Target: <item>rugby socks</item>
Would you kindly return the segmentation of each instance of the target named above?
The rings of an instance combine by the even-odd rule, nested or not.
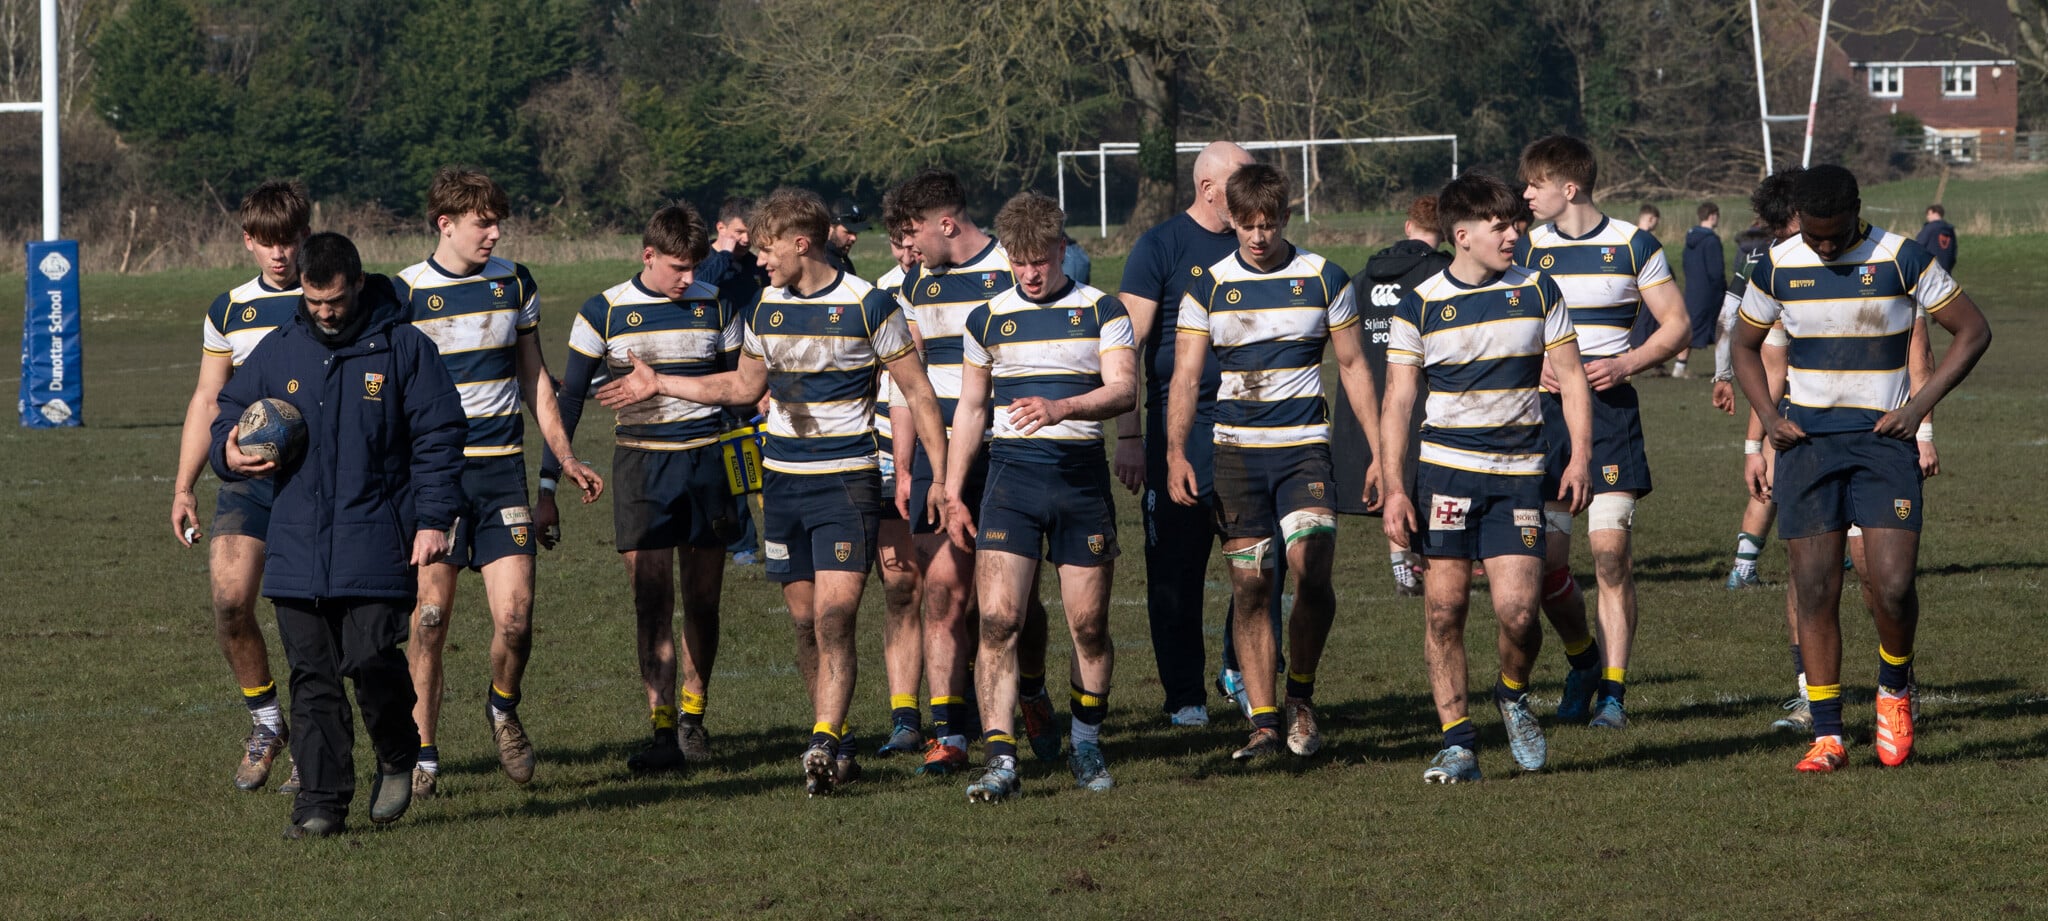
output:
[[[933,737],[947,744],[951,744],[965,750],[965,706],[963,698],[956,696],[933,696],[930,700],[930,707],[933,718],[932,729]]]
[[[1028,698],[1047,693],[1045,675],[1041,672],[1037,674],[1019,673],[1018,693],[1020,698]]]
[[[1602,669],[1602,679],[1599,686],[1598,696],[1603,699],[1610,697],[1618,701],[1625,701],[1625,692],[1626,668],[1607,667]]]
[[[810,748],[825,748],[836,752],[846,727],[843,723],[836,727],[829,722],[819,721],[814,724],[813,731],[808,744]]]
[[[489,703],[490,714],[494,723],[500,723],[515,716],[519,698],[517,694],[508,694],[493,683],[490,690]]]
[[[836,760],[849,760],[855,757],[857,753],[857,743],[848,723],[842,722],[838,729],[839,740],[834,756]]]
[[[274,680],[261,687],[255,688],[240,688],[242,696],[251,716],[253,724],[268,729],[271,733],[283,735],[284,727],[281,710],[278,704],[276,684]]]
[[[705,695],[696,694],[686,689],[679,689],[679,712],[677,718],[681,723],[702,726],[706,709],[707,699]]]
[[[905,726],[914,729],[921,729],[921,714],[917,704],[917,696],[913,693],[891,695],[891,726]]]
[[[419,750],[416,763],[418,769],[430,775],[438,774],[438,751],[436,746],[432,744],[422,744]]]
[[[677,712],[675,707],[667,705],[660,705],[651,709],[650,720],[654,731],[659,732],[664,730],[673,731],[677,728]]]
[[[990,762],[994,762],[996,758],[1007,757],[1013,759],[1017,758],[1018,750],[1011,733],[994,729],[988,729],[983,733],[982,738],[986,755]]]
[[[1735,571],[1745,579],[1755,575],[1757,561],[1766,539],[1765,537],[1745,532],[1739,532],[1734,565]]]
[[[1522,700],[1527,692],[1526,684],[1512,679],[1503,673],[1498,675],[1493,691],[1496,701],[1503,703],[1512,703]]]
[[[1816,739],[1832,736],[1840,738],[1843,734],[1841,688],[1839,684],[1826,685],[1807,685],[1813,720],[1813,729]]]
[[[1285,697],[1291,699],[1299,699],[1305,701],[1312,701],[1315,688],[1315,673],[1301,674],[1289,669],[1286,674],[1285,685]]]
[[[1251,721],[1255,729],[1269,729],[1277,732],[1281,730],[1281,719],[1278,707],[1254,707],[1250,715]]]
[[[1098,742],[1101,725],[1106,717],[1107,709],[1107,694],[1089,691],[1073,684],[1070,689],[1071,713],[1070,738],[1074,744]],[[1274,712],[1274,722],[1277,727],[1277,711]]]
[[[1585,670],[1598,667],[1602,659],[1600,649],[1593,635],[1589,632],[1585,637],[1576,642],[1568,642],[1563,645],[1569,667],[1574,670]]]
[[[1880,661],[1878,676],[1879,694],[1894,697],[1904,696],[1912,682],[1911,671],[1912,653],[1909,652],[1902,656],[1896,655],[1879,646]]]
[[[1459,747],[1476,752],[1478,736],[1476,727],[1468,716],[1441,727],[1444,748]]]

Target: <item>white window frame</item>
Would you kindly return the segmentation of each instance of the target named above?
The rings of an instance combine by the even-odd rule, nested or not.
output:
[[[1977,95],[1976,65],[1968,64],[1944,65],[1941,70],[1943,96],[1959,98],[1973,97]]]
[[[1878,98],[1898,98],[1903,96],[1904,67],[1900,65],[1873,64],[1868,67],[1868,83],[1870,94]]]

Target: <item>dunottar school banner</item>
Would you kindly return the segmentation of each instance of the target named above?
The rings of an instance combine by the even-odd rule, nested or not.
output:
[[[22,427],[47,428],[82,425],[82,350],[78,242],[64,240],[27,243],[27,298],[25,312],[18,408]]]

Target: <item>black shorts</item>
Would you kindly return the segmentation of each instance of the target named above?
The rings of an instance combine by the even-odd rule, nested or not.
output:
[[[1772,495],[1778,506],[1780,536],[1784,539],[1810,537],[1856,525],[1865,529],[1888,528],[1920,531],[1922,519],[1922,485],[1916,445],[1867,431],[1813,436],[1777,454]]]
[[[268,477],[223,482],[218,493],[211,534],[215,536],[229,535],[250,537],[260,541],[266,540],[271,511],[275,493],[275,481]]]
[[[1217,445],[1214,452],[1215,485],[1218,527],[1226,539],[1274,537],[1281,517],[1306,508],[1334,508],[1330,455],[1327,443],[1285,447],[1249,448],[1231,445]]]
[[[1091,463],[1070,465],[997,460],[991,461],[978,519],[977,551],[995,550],[1050,561],[1058,565],[1100,565],[1119,556],[1114,498],[1106,458]]]
[[[784,583],[814,580],[817,570],[868,572],[875,557],[879,517],[876,511],[881,481],[875,469],[831,473],[793,474],[764,470],[763,507],[763,557],[769,581]]]
[[[936,534],[939,530],[927,520],[926,507],[930,488],[934,480],[933,469],[921,444],[913,460],[912,485],[908,503],[912,534]],[[962,489],[962,500],[972,515],[979,516],[990,464],[987,446],[977,456]],[[893,492],[890,501],[893,505]]]
[[[1588,468],[1593,494],[1628,491],[1641,498],[1652,492],[1652,482],[1645,450],[1638,394],[1631,384],[1621,383],[1605,391],[1591,392],[1592,456]],[[1562,475],[1571,458],[1570,432],[1564,418],[1561,397],[1548,391],[1541,396],[1544,434],[1547,443],[1546,470],[1542,482],[1544,496],[1557,496],[1562,480]]]
[[[467,457],[460,479],[460,499],[446,563],[477,570],[499,559],[516,555],[535,555],[536,543],[526,489],[524,459],[519,454],[496,457]]]
[[[1489,474],[1422,463],[1419,469],[1415,505],[1420,530],[1410,545],[1425,556],[1479,560],[1508,555],[1544,556],[1541,476]]]
[[[615,449],[612,479],[616,550],[623,551],[676,548],[722,549],[738,536],[737,505],[730,490],[720,449],[715,444],[678,451],[653,451],[620,446]]]

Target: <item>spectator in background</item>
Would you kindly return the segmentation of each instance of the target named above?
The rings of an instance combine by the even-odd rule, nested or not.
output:
[[[1085,285],[1089,284],[1092,271],[1092,261],[1087,252],[1069,235],[1065,235],[1064,242],[1063,271],[1068,278],[1079,284]]]
[[[1647,311],[1642,311],[1639,315],[1636,323],[1630,332],[1628,343],[1630,349],[1641,347],[1658,328],[1657,320]],[[1638,228],[1654,237],[1661,221],[1661,212],[1654,204],[1644,203],[1640,208],[1635,223]],[[1670,372],[1664,365],[1660,364],[1645,370],[1641,376],[1650,377],[1664,377]]]
[[[847,199],[841,199],[832,207],[832,223],[828,230],[826,260],[847,274],[859,276],[849,255],[860,233],[868,229],[870,224],[866,214],[858,205]]]
[[[1937,203],[1929,206],[1926,212],[1926,222],[1917,237],[1917,242],[1933,256],[1946,272],[1953,273],[1957,259],[1957,239],[1955,227],[1945,219],[1945,207]]]
[[[1692,323],[1692,333],[1689,348],[1678,353],[1673,368],[1673,377],[1688,377],[1687,363],[1691,349],[1705,349],[1713,346],[1716,330],[1715,321],[1727,287],[1724,249],[1717,232],[1720,216],[1718,205],[1711,201],[1703,201],[1697,206],[1698,223],[1685,237],[1683,260],[1685,306]]]
[[[1654,204],[1644,203],[1641,207],[1635,223],[1641,230],[1654,236],[1661,221],[1661,212]]]

